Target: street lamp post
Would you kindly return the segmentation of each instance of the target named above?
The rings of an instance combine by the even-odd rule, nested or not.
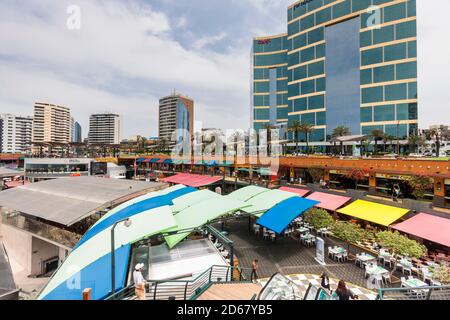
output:
[[[117,225],[123,222],[125,227],[130,227],[131,225],[131,220],[128,218],[115,222],[111,229],[111,289],[112,296],[115,292],[115,229]]]

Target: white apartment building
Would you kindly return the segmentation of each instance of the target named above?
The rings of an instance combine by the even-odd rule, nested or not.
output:
[[[26,117],[18,116],[10,114],[0,114],[0,153],[25,153],[30,151],[31,147],[32,134],[33,124],[33,117]]]
[[[34,116],[32,141],[36,143],[42,142],[67,143],[71,142],[71,122],[70,109],[66,107],[62,106],[45,103],[41,103],[37,102],[34,107]]]
[[[120,144],[122,135],[122,126],[121,119],[120,115],[109,113],[105,113],[103,114],[95,114],[90,116],[88,138],[89,144]]]

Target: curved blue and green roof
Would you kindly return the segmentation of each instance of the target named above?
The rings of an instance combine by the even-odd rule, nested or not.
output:
[[[252,214],[258,217],[258,223],[278,233],[283,231],[291,221],[308,209],[314,206],[317,202],[301,198],[292,193],[252,186],[241,189],[227,196],[222,196],[208,190],[200,190],[180,185],[176,185],[161,191],[153,192],[133,199],[111,210],[91,227],[75,247],[38,296],[38,300],[81,300],[83,289],[90,288],[92,300],[103,300],[111,294],[111,229],[115,223],[127,218],[132,222],[127,226],[121,223],[115,227],[115,291],[122,289],[126,284],[132,245],[141,240],[157,235],[164,234],[167,245],[171,249],[186,238],[192,230],[199,228],[219,218],[239,211]]]

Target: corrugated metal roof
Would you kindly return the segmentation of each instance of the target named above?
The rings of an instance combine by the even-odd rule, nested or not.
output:
[[[31,184],[0,192],[0,206],[64,225],[68,226],[73,224],[92,214],[95,210],[115,203],[116,204],[126,200],[130,197],[146,191],[157,191],[167,186],[166,184],[151,182],[142,182],[129,180],[113,179],[109,179],[94,177],[71,177],[45,181]]]

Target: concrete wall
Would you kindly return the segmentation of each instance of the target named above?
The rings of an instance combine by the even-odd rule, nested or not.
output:
[[[31,264],[31,275],[41,275],[43,268],[43,262],[47,260],[55,257],[59,257],[60,252],[58,247],[52,244],[35,237],[32,237],[32,241]]]
[[[16,228],[3,224],[1,224],[1,228],[0,233],[2,235],[2,239],[7,251],[9,256],[13,259],[23,268],[30,274],[31,272],[31,263],[32,241],[32,236],[29,234]]]

